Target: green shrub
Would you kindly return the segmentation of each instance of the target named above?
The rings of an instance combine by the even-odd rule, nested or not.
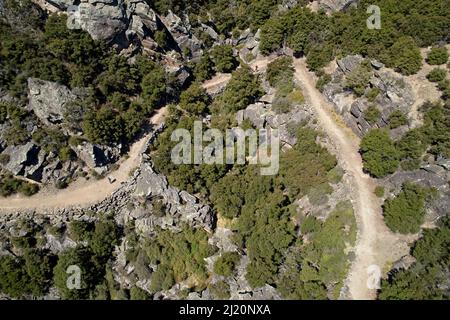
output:
[[[321,76],[320,76],[318,80],[317,79],[316,87],[319,91],[323,92],[324,87],[329,83],[330,83],[332,79],[330,74],[325,74]]]
[[[228,45],[221,45],[213,47],[210,51],[210,55],[213,62],[214,62],[215,68],[218,72],[228,73],[234,70],[238,66],[238,62],[234,56],[232,46]]]
[[[219,281],[209,286],[209,289],[212,295],[217,299],[222,300],[226,300],[230,298],[230,288],[228,284],[224,281]]]
[[[395,232],[399,232],[403,234],[413,233],[417,233],[420,231],[420,227],[423,222],[425,211],[425,202],[430,193],[426,189],[415,184],[409,183],[404,183],[401,193],[394,198],[387,199],[383,207],[385,219],[386,223],[391,230]]]
[[[369,102],[374,102],[379,95],[380,94],[380,90],[377,88],[371,88],[371,89],[367,91],[366,96]]]
[[[381,117],[381,113],[379,109],[375,106],[374,105],[370,105],[364,112],[364,118],[368,123],[372,125],[376,123],[380,118]]]
[[[382,129],[373,129],[366,134],[363,138],[360,145],[360,150],[363,160],[364,169],[372,175],[378,178],[394,173],[398,169],[400,155],[396,148],[387,131]]]
[[[445,69],[435,68],[427,75],[427,79],[432,82],[439,82],[443,81],[446,77],[447,76],[447,72]]]
[[[238,253],[234,252],[224,252],[216,261],[214,265],[214,272],[219,275],[223,276],[228,277],[232,275],[236,267],[236,266],[240,260],[240,256]]]
[[[293,61],[292,57],[285,56],[275,60],[268,64],[266,74],[266,78],[272,87],[277,87],[280,81],[287,79],[292,79],[294,74]]]
[[[433,47],[429,53],[428,52],[427,61],[430,65],[439,65],[446,64],[448,60],[449,56],[448,51],[446,47]]]
[[[422,57],[419,49],[416,43],[412,37],[405,36],[398,39],[392,46],[389,50],[389,57],[387,61],[388,66],[395,68],[396,70],[405,75],[411,75],[417,73],[421,69],[422,65]]]
[[[302,234],[314,233],[320,230],[321,226],[321,222],[318,220],[313,216],[309,215],[301,221],[301,226],[300,231],[301,229]]]
[[[130,290],[130,300],[150,300],[151,296],[144,290],[136,286],[133,286]]]
[[[402,112],[398,110],[396,110],[390,114],[388,120],[389,124],[389,128],[394,129],[404,125],[408,124],[408,120],[406,115]]]
[[[377,186],[374,191],[375,195],[379,198],[383,198],[385,193],[385,188],[382,186]]]
[[[367,86],[368,86],[370,78],[371,78],[373,73],[371,66],[369,61],[363,61],[359,66],[346,75],[346,78],[344,83],[344,87],[351,90],[358,96],[362,96],[365,92]]]
[[[417,261],[406,269],[397,270],[395,273],[391,272],[388,279],[383,279],[381,285],[381,291],[379,295],[379,299],[386,300],[448,300],[450,296],[445,284],[448,279],[448,263],[450,236],[450,219],[444,216],[438,224],[438,228],[423,230],[423,235],[414,245],[412,251],[412,255]]]
[[[70,236],[72,240],[79,242],[80,241],[87,241],[91,237],[93,229],[94,226],[90,223],[86,221],[80,220],[74,220],[69,223],[68,229],[69,235]]]

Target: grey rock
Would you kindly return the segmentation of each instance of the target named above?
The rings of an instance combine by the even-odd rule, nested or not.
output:
[[[37,163],[34,164],[27,167],[26,170],[25,176],[35,181],[40,182],[42,179],[42,174],[44,167],[44,163],[48,154],[45,151],[41,149],[38,154],[37,157]]]
[[[166,16],[161,17],[161,19],[167,29],[171,34],[178,47],[183,54],[187,49],[191,56],[186,58],[198,59],[203,54],[201,42],[197,38],[191,31],[191,26],[187,15],[183,16],[183,19],[175,14],[170,10]]]
[[[186,203],[195,204],[197,202],[197,198],[194,196],[183,190],[183,191],[180,192],[180,196],[182,200]]]
[[[67,87],[56,83],[33,78],[28,78],[29,100],[29,107],[44,124],[49,125],[58,124],[62,122],[64,118],[65,106],[77,98]]]
[[[28,165],[32,165],[37,159],[37,155],[39,151],[39,147],[37,147],[33,142],[29,142],[25,145],[13,146],[9,146],[4,150],[2,154],[6,154],[10,156],[9,162],[5,165],[2,166],[14,175],[24,175],[25,173],[24,169]]]
[[[161,22],[158,16],[155,12],[146,2],[137,0],[139,1],[131,1],[128,3],[127,10],[128,13],[131,17],[131,22],[128,30],[131,30],[143,38],[149,36],[149,31],[152,35],[159,29]]]
[[[48,165],[43,168],[42,173],[42,182],[45,183],[50,183],[59,180],[61,176],[60,175],[60,170],[62,167],[61,162],[58,160],[52,162]]]
[[[319,0],[319,8],[323,9],[328,12],[333,12],[342,11],[347,9],[358,4],[359,0]]]
[[[417,260],[415,258],[409,255],[403,257],[402,258],[394,263],[390,272],[409,269],[408,268]]]
[[[384,64],[376,60],[371,60],[371,63],[372,67],[373,67],[378,70],[383,68],[384,66]]]
[[[443,167],[444,168],[446,169],[444,170],[450,171],[450,159],[448,158],[439,158],[437,162],[438,165]]]
[[[266,115],[268,111],[267,106],[263,103],[256,103],[248,106],[244,111],[243,115],[244,119],[248,119],[255,127],[259,128],[263,128],[266,121]]]
[[[88,167],[92,169],[105,166],[109,162],[102,149],[98,146],[94,144],[87,142],[83,142],[83,143],[75,147],[74,150],[78,158],[82,160]]]
[[[217,32],[211,27],[203,23],[201,23],[201,30],[209,35],[212,39],[217,40],[219,39],[219,36]]]
[[[349,73],[358,67],[364,59],[363,60],[362,56],[356,55],[351,55],[343,58],[337,61],[338,67],[345,73]]]
[[[128,22],[123,0],[93,0],[95,1],[81,2],[71,15],[68,27],[74,29],[82,29],[88,32],[94,40],[105,40],[110,41],[115,39],[119,35],[126,30]]]
[[[63,11],[67,10],[68,8],[76,3],[76,0],[48,0],[44,2],[46,2],[54,6]]]
[[[351,91],[345,89],[345,76],[359,66],[363,60],[362,56],[355,55],[345,57],[337,61],[338,68],[332,75],[332,81],[324,87],[323,93],[328,100],[333,103],[337,111],[342,114],[347,124],[357,135],[362,136],[368,131],[373,128],[385,127],[389,122],[389,116],[394,110],[399,110],[406,114],[408,114],[415,100],[414,92],[410,84],[406,81],[404,77],[392,71],[385,69],[375,61],[371,61],[373,66],[372,75],[367,86],[378,89],[379,93],[374,102],[370,102],[364,96],[360,97],[356,97]],[[369,124],[364,118],[364,112],[368,107],[372,103],[381,111],[381,118],[375,123]]]

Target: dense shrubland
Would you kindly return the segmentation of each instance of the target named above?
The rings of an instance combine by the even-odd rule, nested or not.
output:
[[[422,64],[422,59],[419,48],[437,44],[448,39],[449,22],[448,18],[450,11],[444,0],[431,1],[421,1],[409,0],[398,3],[390,0],[368,1],[363,0],[359,3],[357,8],[327,16],[323,12],[313,13],[308,9],[297,7],[283,14],[271,17],[262,27],[261,44],[260,49],[266,54],[278,50],[285,43],[299,54],[305,55],[310,69],[317,71],[323,67],[336,56],[351,54],[360,54],[367,57],[377,59],[406,75],[413,74],[419,70]],[[368,5],[377,5],[381,8],[382,20],[382,28],[378,30],[371,30],[367,28],[366,21],[369,16],[366,12]],[[441,64],[446,62],[446,56],[442,49],[435,49],[428,59],[431,63]]]

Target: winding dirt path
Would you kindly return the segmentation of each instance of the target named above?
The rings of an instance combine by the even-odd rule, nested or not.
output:
[[[409,249],[405,241],[400,240],[388,230],[383,220],[380,200],[374,195],[373,191],[376,185],[374,181],[362,171],[362,160],[359,153],[359,140],[334,111],[333,107],[316,88],[314,75],[307,71],[304,59],[294,59],[295,76],[303,90],[306,98],[312,106],[323,129],[337,149],[339,162],[342,167],[351,177],[354,192],[351,196],[356,215],[358,230],[358,237],[355,249],[356,257],[352,264],[346,284],[351,299],[374,299],[376,295],[376,289],[369,289],[368,283],[376,282],[368,279],[377,273],[368,274],[370,266],[376,266],[382,273],[387,263],[395,261],[407,253]]]
[[[382,217],[381,204],[380,200],[374,195],[375,181],[362,171],[362,160],[358,151],[359,147],[359,140],[344,123],[340,117],[334,113],[332,106],[315,87],[315,80],[314,75],[308,72],[304,59],[294,59],[295,76],[303,90],[305,96],[313,108],[322,127],[336,147],[338,160],[343,169],[350,175],[354,191],[351,196],[356,214],[358,229],[358,236],[355,252],[356,257],[352,264],[345,286],[348,290],[349,299],[375,299],[377,290],[368,288],[369,275],[368,271],[370,266],[377,266],[382,273],[388,264],[397,260],[409,252],[408,239],[392,234],[385,225]],[[61,208],[75,206],[85,206],[102,201],[128,180],[130,171],[138,166],[141,160],[141,154],[148,138],[146,135],[132,146],[127,159],[122,160],[119,169],[110,174],[117,180],[113,183],[109,183],[108,179],[96,181],[78,181],[65,190],[50,194],[40,193],[29,198],[17,196],[8,198],[0,198],[0,210],[7,210]],[[203,85],[207,89],[213,89],[218,86],[222,86],[229,81],[230,75],[220,75]],[[255,72],[263,72],[272,58],[262,58],[255,61],[249,65]],[[167,109],[162,108],[151,120],[153,124],[160,124]]]
[[[132,145],[128,154],[120,163],[120,167],[109,175],[116,180],[111,184],[107,178],[99,180],[89,180],[77,181],[66,189],[53,193],[49,193],[41,192],[31,197],[25,197],[18,195],[6,198],[0,198],[0,210],[7,210],[33,209],[62,208],[76,206],[87,206],[102,201],[110,195],[129,179],[129,173],[140,165],[142,152],[150,136],[146,135]],[[151,123],[158,126],[163,120],[166,113],[165,107],[158,110],[156,114],[150,119]]]

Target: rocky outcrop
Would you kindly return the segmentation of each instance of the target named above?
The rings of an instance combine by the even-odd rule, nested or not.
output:
[[[29,109],[33,110],[36,116],[46,125],[51,125],[60,124],[63,120],[66,106],[78,97],[70,91],[67,87],[54,82],[51,82],[33,78],[28,78],[29,102]]]
[[[435,188],[438,192],[438,196],[427,204],[427,211],[426,220],[432,222],[448,214],[448,205],[450,202],[450,189],[448,183],[450,176],[450,171],[445,168],[445,162],[438,162],[435,164],[431,163],[423,165],[421,169],[413,171],[400,171],[382,180],[381,184],[390,192],[389,196],[393,196],[399,193],[404,183],[413,181],[418,184],[430,188]]]
[[[239,52],[240,56],[246,61],[249,62],[248,56],[255,57],[259,55],[260,51],[259,52],[260,34],[261,32],[259,28],[256,33],[252,33],[250,29],[245,29],[238,38],[233,41],[235,46],[240,46]]]
[[[69,6],[68,9],[69,16],[68,21],[68,27],[74,29],[82,29],[88,32],[94,40],[104,40],[111,41],[122,34],[127,28],[129,22],[125,8],[124,0],[90,0],[88,1],[79,3],[77,6]]]
[[[383,127],[387,125],[390,114],[398,109],[407,115],[410,111],[415,99],[414,93],[411,86],[404,77],[390,70],[386,69],[383,65],[376,61],[371,61],[370,65],[372,74],[366,86],[364,96],[358,97],[350,90],[345,88],[346,77],[357,68],[359,67],[364,60],[361,56],[356,55],[345,57],[337,61],[338,68],[332,75],[332,81],[324,87],[323,93],[328,100],[333,103],[337,111],[342,114],[348,126],[358,135],[362,136],[373,127]],[[371,104],[378,108],[381,114],[380,118],[374,123],[369,123],[365,118],[364,113]],[[379,93],[373,100],[369,101],[367,97],[371,91],[375,90]]]
[[[84,162],[91,170],[96,168],[103,167],[118,160],[120,156],[120,146],[116,148],[110,147],[104,147],[100,146],[87,142],[83,142],[83,143],[73,148],[78,158]]]
[[[236,119],[239,126],[245,120],[249,120],[252,124],[254,126],[259,129],[265,128],[278,129],[279,133],[280,141],[291,146],[295,144],[297,140],[294,133],[289,130],[291,126],[305,121],[308,122],[312,117],[311,108],[307,105],[302,105],[294,106],[290,112],[282,114],[276,114],[271,108],[271,104],[260,102],[249,105],[246,109],[238,111],[236,115]]]
[[[186,15],[181,18],[169,10],[169,13],[165,16],[161,17],[163,23],[172,36],[178,47],[181,53],[187,58],[198,59],[203,53],[202,44],[198,38],[192,33],[192,28],[188,16]]]
[[[34,143],[30,142],[24,145],[14,146],[9,146],[1,153],[9,156],[9,161],[2,167],[14,175],[25,175],[25,170],[26,166],[37,164],[35,163],[38,159],[38,154],[39,148]]]
[[[166,214],[162,216],[151,215],[136,222],[136,226],[141,228],[142,231],[147,232],[157,225],[166,228],[175,228],[181,223],[187,223],[193,226],[200,226],[210,232],[214,229],[214,219],[211,208],[206,205],[202,205],[195,196],[193,196],[186,192],[173,187],[169,186],[165,176],[155,172],[149,162],[144,162],[136,173],[136,187],[134,194],[137,198],[162,201],[165,207]],[[136,214],[136,212],[131,212],[130,215]],[[137,212],[138,216],[142,214]]]
[[[342,11],[347,9],[353,6],[356,6],[359,2],[359,0],[320,0],[318,2],[319,4],[319,8],[331,13],[332,12]]]

